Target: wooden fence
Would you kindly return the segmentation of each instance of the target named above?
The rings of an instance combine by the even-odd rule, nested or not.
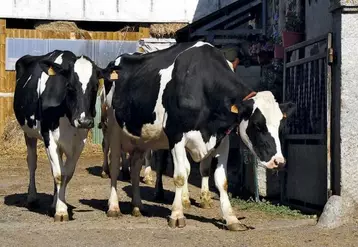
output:
[[[141,27],[138,32],[92,32],[88,31],[74,32],[50,31],[23,29],[6,29],[6,19],[0,19],[0,135],[2,135],[7,120],[13,113],[13,94],[15,87],[15,71],[6,71],[5,67],[6,51],[6,38],[26,38],[49,39],[75,39],[98,40],[115,40],[136,41],[142,38],[149,38],[149,28]]]

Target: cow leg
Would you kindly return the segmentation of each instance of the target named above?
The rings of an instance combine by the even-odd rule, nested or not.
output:
[[[151,166],[151,162],[152,152],[151,150],[147,150],[145,153],[145,163],[144,176],[143,180],[145,184],[150,185],[154,184],[153,183],[152,171]]]
[[[108,156],[109,150],[109,146],[107,132],[107,128],[103,122],[102,127],[103,137],[102,144],[103,158],[103,162],[101,176],[103,178],[108,178],[109,176]]]
[[[202,161],[200,164],[200,172],[202,179],[201,189],[200,202],[200,207],[205,209],[210,208],[211,208],[213,203],[209,189],[209,180],[210,170],[212,158],[211,156]]]
[[[131,177],[130,172],[130,155],[128,153],[122,152],[121,153],[121,158],[122,162],[121,163],[121,167],[122,177],[124,181],[130,181]]]
[[[187,167],[191,165],[188,160],[186,155],[184,137],[179,143],[175,144],[173,149],[171,150],[173,158],[174,168],[174,176],[175,194],[174,201],[172,207],[172,211],[171,215],[169,219],[168,225],[173,228],[177,227],[181,228],[185,227],[185,218],[183,212],[182,196],[184,184],[187,179]]]
[[[216,151],[216,154],[213,159],[217,159],[217,167],[214,174],[216,187],[219,190],[220,196],[221,209],[224,220],[225,218],[227,228],[231,231],[238,231],[247,230],[247,228],[243,225],[240,222],[233,211],[229,198],[227,191],[228,187],[227,178],[227,164],[229,149],[229,138],[227,135],[222,141]]]
[[[184,182],[182,194],[182,201],[184,209],[188,209],[192,206],[191,205],[189,194],[188,185],[188,180],[190,173],[190,163],[189,161],[183,164],[185,164],[185,169],[187,176],[186,175],[186,180]]]
[[[153,152],[154,160],[156,164],[156,176],[155,195],[155,199],[156,201],[160,201],[164,200],[164,193],[162,177],[166,168],[168,160],[169,152],[169,150],[159,150]]]
[[[131,179],[133,195],[132,196],[132,205],[133,209],[132,211],[132,215],[137,217],[142,216],[141,211],[143,207],[142,205],[140,193],[140,172],[142,167],[144,155],[144,153],[138,150],[134,150],[132,154],[130,155],[131,173]]]
[[[110,171],[111,189],[110,196],[108,202],[109,210],[108,208],[107,215],[109,217],[117,217],[122,214],[121,213],[120,211],[118,198],[117,191],[117,180],[119,173],[119,167],[121,152],[121,148],[119,138],[120,138],[119,131],[119,126],[114,123],[113,122],[114,126],[113,131],[110,136],[110,144],[111,148],[110,157],[111,162],[110,167]]]
[[[28,192],[27,201],[28,207],[33,207],[37,206],[38,201],[37,196],[37,192],[35,179],[35,175],[37,167],[37,139],[35,138],[31,138],[24,134],[26,146],[27,146],[27,161],[29,172],[29,179]]]
[[[56,192],[54,196],[54,201],[56,201],[54,220],[57,221],[67,221],[69,220],[67,208],[65,201],[62,183],[64,183],[64,170],[61,152],[59,147],[53,139],[51,132],[48,137],[49,141],[49,144],[46,150],[51,166],[54,180],[56,187]]]

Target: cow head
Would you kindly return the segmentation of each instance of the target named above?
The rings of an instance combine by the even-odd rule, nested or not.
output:
[[[259,164],[271,169],[276,168],[284,168],[286,161],[282,153],[281,144],[279,136],[279,132],[281,128],[285,123],[286,119],[294,112],[296,107],[295,104],[291,103],[278,104],[270,91],[264,91],[256,93],[256,95],[246,100],[240,102],[238,106],[239,120],[240,118],[239,130],[241,138],[245,144],[258,159]]]
[[[40,65],[44,72],[50,76],[54,76],[58,77],[60,82],[66,85],[61,92],[53,92],[60,95],[58,100],[50,105],[52,107],[63,103],[64,100],[66,107],[66,113],[70,120],[71,125],[77,128],[84,128],[89,129],[94,126],[95,108],[97,93],[99,85],[99,80],[101,77],[101,69],[96,66],[87,56],[82,56],[76,58],[65,66],[62,64],[60,65],[49,60],[41,61]],[[43,102],[43,108],[47,107],[46,102]]]

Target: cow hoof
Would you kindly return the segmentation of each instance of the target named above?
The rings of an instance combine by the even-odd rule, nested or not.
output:
[[[55,214],[54,219],[55,222],[60,222],[69,221],[69,216],[67,215],[63,215]]]
[[[208,209],[212,208],[212,205],[213,201],[211,200],[201,200],[200,205],[200,207],[204,209]]]
[[[176,227],[180,228],[184,228],[186,226],[185,217],[177,219],[173,219],[172,217],[169,217],[168,224],[169,227],[172,228],[176,228]]]
[[[186,220],[183,216],[183,218],[179,218],[178,221],[178,228],[184,228],[186,225]]]
[[[107,213],[107,217],[119,217],[121,215],[120,211],[108,210]]]
[[[151,176],[147,176],[143,178],[143,182],[148,185],[153,185],[154,183],[153,178]]]
[[[244,225],[240,223],[232,223],[234,224],[227,225],[227,229],[231,231],[245,231],[249,229]]]
[[[191,205],[191,204],[190,200],[183,200],[182,203],[184,209],[190,209]]]
[[[104,178],[109,178],[109,175],[105,172],[104,171],[101,173],[101,177]]]
[[[132,211],[132,215],[136,217],[141,217],[142,215],[139,208],[138,207],[134,207]]]

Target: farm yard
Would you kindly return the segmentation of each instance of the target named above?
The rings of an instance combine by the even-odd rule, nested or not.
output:
[[[170,168],[163,180],[165,192],[165,199],[162,203],[154,201],[154,186],[141,183],[141,193],[145,210],[142,217],[135,217],[131,215],[131,184],[120,176],[118,180],[118,188],[122,215],[117,218],[107,218],[106,213],[110,179],[101,177],[102,155],[100,145],[93,144],[89,141],[80,159],[73,178],[70,183],[67,190],[67,202],[72,213],[70,222],[54,223],[50,208],[53,197],[53,181],[48,160],[45,154],[43,144],[38,145],[39,158],[36,178],[39,197],[39,208],[27,208],[27,202],[28,170],[26,162],[26,147],[20,130],[16,123],[9,121],[1,138],[0,163],[0,246],[17,246],[21,244],[27,246],[66,246],[70,245],[83,246],[145,246],[149,244],[155,246],[166,246],[173,243],[177,246],[320,246],[354,246],[358,240],[358,214],[352,223],[332,230],[315,227],[317,220],[316,215],[308,215],[284,206],[276,206],[266,202],[259,203],[232,198],[233,207],[237,216],[249,229],[242,232],[230,232],[226,230],[219,211],[220,206],[217,191],[211,187],[215,204],[209,209],[203,209],[199,207],[200,189],[199,183],[200,177],[198,166],[193,166],[189,179],[190,183],[189,188],[192,206],[184,212],[187,219],[187,226],[182,229],[172,229],[168,227],[167,221],[174,196],[174,186]]]
[[[94,0],[40,0],[26,1],[4,0],[0,9],[0,246],[300,246],[358,246],[358,151],[357,107],[358,103],[356,59],[358,55],[358,1],[260,0],[194,0],[188,1],[166,0],[110,0],[106,2]],[[147,168],[152,168],[153,182],[146,177]],[[122,172],[128,164],[131,171]],[[164,169],[163,180],[157,180]]]
[[[165,199],[164,203],[153,202],[154,187],[141,183],[141,192],[145,206],[146,214],[139,218],[131,215],[130,198],[130,183],[119,181],[120,206],[123,216],[114,219],[106,217],[109,179],[104,179],[100,177],[101,156],[85,154],[81,157],[73,179],[69,185],[67,201],[71,206],[73,213],[73,220],[68,222],[54,223],[53,218],[47,215],[52,200],[53,182],[48,162],[45,157],[40,157],[37,172],[37,183],[40,196],[40,208],[32,210],[27,209],[26,202],[28,179],[28,174],[26,162],[23,156],[1,157],[0,162],[0,213],[0,246],[17,246],[21,245],[30,246],[67,246],[71,245],[82,246],[167,246],[175,243],[176,246],[355,246],[358,240],[358,223],[356,218],[354,224],[345,226],[332,230],[323,230],[314,226],[316,220],[292,212],[288,210],[281,210],[273,207],[268,209],[241,202],[233,204],[237,217],[245,224],[253,229],[241,232],[230,232],[223,229],[223,224],[220,218],[219,203],[216,198],[212,209],[200,209],[196,202],[200,195],[200,188],[190,185],[189,190],[191,194],[192,204],[191,209],[184,211],[187,218],[187,226],[182,229],[172,229],[167,226],[167,220],[174,195],[173,191],[174,187],[172,178],[164,177]],[[194,168],[190,179],[199,179],[198,170]]]

